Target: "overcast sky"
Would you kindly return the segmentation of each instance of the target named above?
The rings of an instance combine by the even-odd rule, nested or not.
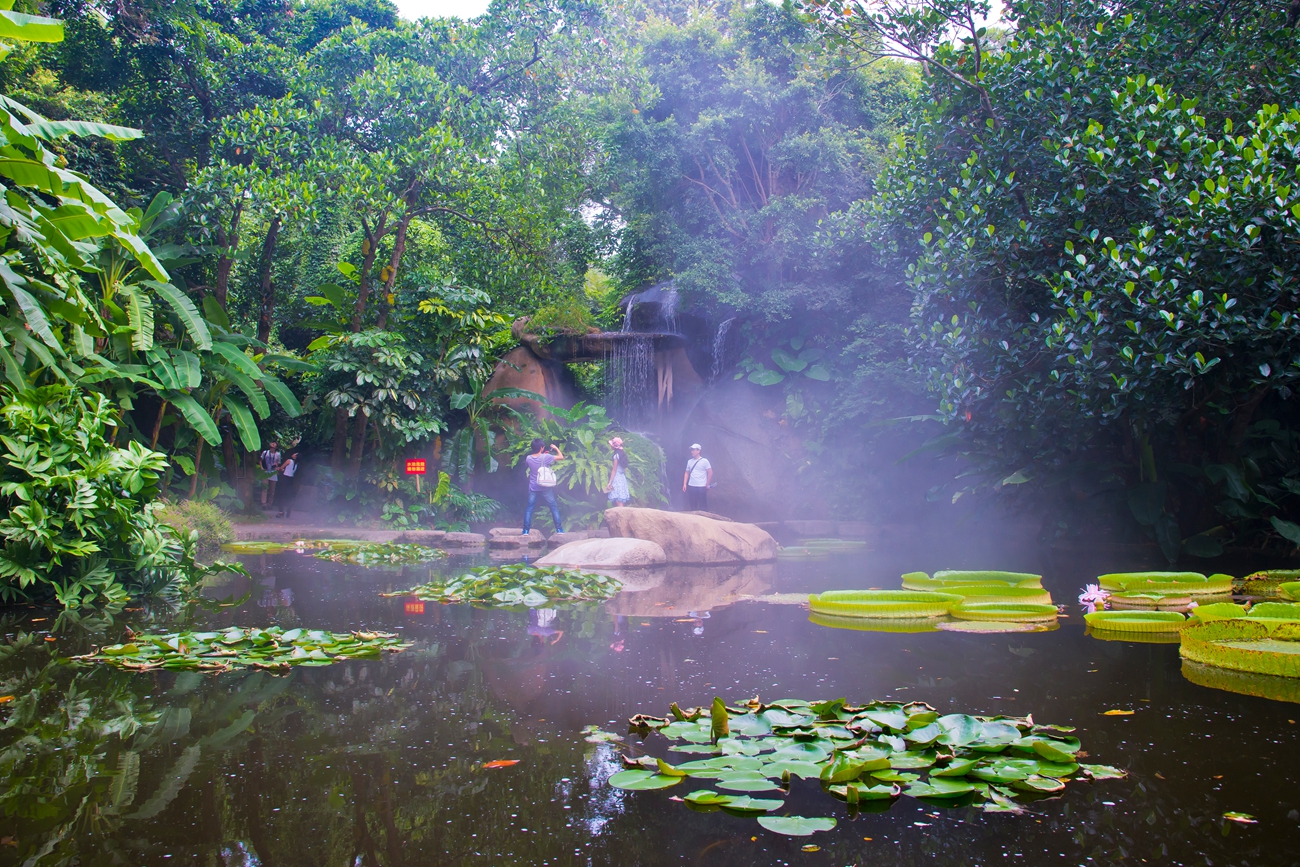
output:
[[[395,0],[401,15],[406,18],[413,20],[425,17],[452,17],[471,18],[479,15],[486,11],[489,0]]]

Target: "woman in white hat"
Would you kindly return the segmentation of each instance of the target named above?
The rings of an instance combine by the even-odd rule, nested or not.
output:
[[[609,481],[606,488],[609,501],[616,506],[626,506],[630,501],[630,494],[626,474],[628,464],[622,438],[616,436],[608,442],[612,452],[613,464]]]
[[[687,495],[689,511],[707,511],[707,492],[713,481],[713,472],[710,462],[702,456],[702,449],[700,443],[693,443],[690,448],[691,457],[687,462],[682,489]]]

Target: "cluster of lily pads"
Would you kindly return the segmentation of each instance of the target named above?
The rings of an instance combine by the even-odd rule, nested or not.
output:
[[[934,629],[989,632],[1030,631],[1055,627],[1058,611],[1037,574],[993,571],[964,571],[948,570],[929,575],[919,571],[902,576],[902,590],[867,590],[829,591],[808,597],[813,622],[828,626],[893,631],[927,631]]]
[[[667,753],[706,756],[674,764],[653,756],[623,757],[628,769],[610,776],[609,785],[628,790],[664,789],[688,782],[713,788],[696,788],[681,798],[691,809],[757,817],[761,825],[778,833],[804,835],[834,827],[835,818],[779,816],[795,778],[816,781],[826,793],[856,810],[885,809],[902,795],[949,805],[979,805],[985,812],[1024,812],[1023,802],[1060,794],[1071,780],[1121,778],[1125,773],[1109,766],[1078,763],[1080,743],[1069,727],[1036,724],[1029,718],[940,713],[925,703],[872,702],[854,707],[842,699],[813,702],[791,699],[731,706],[716,698],[711,707],[683,710],[673,703],[670,717],[635,716],[629,721],[632,732],[647,736],[655,732],[673,742]],[[591,729],[599,741],[617,737]]]
[[[621,582],[609,576],[558,567],[542,567],[517,563],[513,564],[482,567],[453,578],[440,578],[399,593],[382,594],[386,596],[412,596],[421,600],[445,603],[474,603],[488,605],[542,607],[561,602],[596,601],[610,598],[621,590]]]
[[[376,659],[386,652],[399,652],[409,646],[392,633],[356,631],[347,634],[297,628],[288,630],[273,626],[266,628],[230,628],[223,631],[201,632],[188,631],[157,635],[137,634],[126,643],[111,645],[74,659],[81,664],[105,664],[128,670],[225,671],[240,668],[283,670],[296,666],[323,666],[349,659]]]
[[[237,554],[271,554],[287,552],[312,553],[316,558],[338,562],[348,562],[366,566],[379,565],[395,565],[427,562],[446,557],[447,553],[437,548],[417,544],[368,542],[356,540],[296,540],[291,543],[263,541],[244,541],[223,545],[222,550]]]

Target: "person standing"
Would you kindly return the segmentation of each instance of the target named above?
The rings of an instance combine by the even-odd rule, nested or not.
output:
[[[299,452],[293,452],[278,468],[278,473],[284,477],[280,493],[281,511],[275,516],[289,518],[297,496],[299,463]]]
[[[690,448],[691,457],[687,462],[682,489],[687,495],[688,511],[707,511],[707,492],[713,483],[713,471],[708,459],[702,456],[702,446],[698,443],[693,443]]]
[[[274,505],[277,482],[277,470],[282,460],[282,456],[278,449],[278,442],[272,440],[260,456],[260,464],[263,471],[269,475],[266,481],[266,486],[262,493],[262,504],[269,507]]]
[[[613,464],[609,481],[606,488],[607,499],[616,506],[627,506],[630,501],[630,494],[626,474],[628,463],[623,441],[620,437],[615,437],[609,441],[612,452]]]
[[[563,456],[558,446],[553,443],[548,451],[542,438],[534,438],[531,443],[533,452],[525,458],[528,480],[528,498],[522,530],[524,536],[530,533],[531,523],[538,496],[542,496],[550,508],[556,533],[564,532],[555,492],[556,478],[551,466],[559,460],[563,460]]]

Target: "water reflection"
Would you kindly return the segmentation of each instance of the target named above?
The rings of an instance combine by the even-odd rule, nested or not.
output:
[[[1299,747],[1294,706],[1234,682],[1213,682],[1181,666],[1174,647],[1093,640],[1075,615],[1054,632],[1010,635],[873,633],[821,628],[796,607],[743,601],[742,596],[878,584],[901,564],[842,556],[752,570],[666,570],[660,582],[599,605],[515,612],[432,605],[415,612],[377,594],[427,580],[428,566],[382,572],[283,554],[256,558],[254,585],[221,588],[221,596],[256,590],[244,608],[194,612],[201,623],[263,625],[290,616],[319,629],[398,629],[413,648],[381,661],[357,661],[275,677],[253,673],[206,675],[79,670],[56,660],[121,637],[124,621],[169,623],[184,612],[137,611],[55,627],[52,612],[5,624],[9,640],[0,655],[0,729],[0,864],[38,863],[338,865],[477,864],[769,864],[973,864],[1286,863],[1300,842],[1300,768],[1279,758]],[[610,746],[584,742],[578,732],[591,722],[614,731],[632,713],[753,697],[922,699],[946,711],[1017,714],[1079,727],[1091,761],[1129,768],[1130,780],[1075,788],[1024,817],[984,816],[964,807],[944,811],[906,798],[881,813],[850,815],[812,782],[796,784],[788,802],[791,814],[836,816],[841,827],[813,839],[821,852],[801,853],[803,843],[756,830],[752,820],[665,808],[665,792],[625,793],[602,784],[620,766]],[[1262,824],[1244,829],[1221,820],[1227,809],[1254,813]],[[1134,716],[1102,717],[1111,708],[1135,709]]]

